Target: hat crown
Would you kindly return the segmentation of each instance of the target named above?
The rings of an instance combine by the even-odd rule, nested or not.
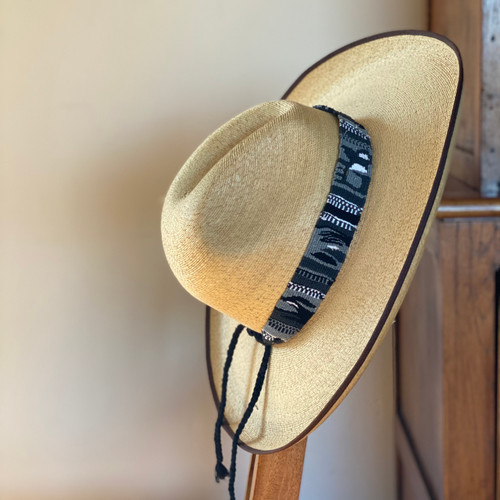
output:
[[[236,116],[213,133],[198,147],[177,174],[166,195],[162,215],[162,237],[165,254],[173,272],[185,289],[199,300],[258,332],[263,327],[300,261],[329,191],[338,154],[339,136],[337,120],[330,114],[291,101],[281,100],[258,105]]]

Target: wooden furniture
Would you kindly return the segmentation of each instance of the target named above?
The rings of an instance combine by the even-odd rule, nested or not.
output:
[[[442,214],[448,216],[435,221],[421,263],[398,316],[396,343],[397,417],[397,444],[400,499],[494,499],[496,484],[496,442],[497,324],[498,272],[500,265],[500,218],[470,215],[465,217],[464,207],[458,206],[457,218],[451,216],[456,205],[444,202]],[[476,213],[488,213],[493,201],[488,201],[484,208],[479,201],[473,206]]]
[[[299,497],[304,459],[306,447],[307,437],[295,445],[280,452],[266,455],[252,455],[249,473],[245,500],[297,500]]]
[[[500,0],[430,0],[430,29],[450,37],[460,49],[464,64],[464,88],[461,116],[448,184],[421,263],[398,316],[395,350],[396,364],[397,449],[399,498],[405,500],[450,499],[496,499],[500,492],[497,487],[498,467],[498,301],[500,290],[500,204],[499,194],[500,166]]]

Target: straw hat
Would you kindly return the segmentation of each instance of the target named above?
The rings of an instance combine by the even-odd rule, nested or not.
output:
[[[224,368],[230,343],[239,324],[249,329],[240,334],[225,382],[224,426],[233,437],[251,400],[263,355],[273,343],[262,391],[239,437],[239,444],[253,453],[275,452],[299,441],[326,419],[356,383],[393,321],[421,256],[427,234],[442,193],[447,171],[447,158],[462,88],[462,66],[457,48],[448,39],[429,32],[406,31],[386,33],[360,40],[328,55],[305,71],[279,101],[261,104],[236,116],[207,138],[180,169],[166,195],[161,222],[164,249],[170,267],[184,288],[207,306],[206,341],[209,376],[216,405],[220,403]],[[301,305],[283,298],[300,265],[330,197],[333,179],[346,163],[353,176],[349,181],[354,193],[366,181],[367,188],[350,245],[346,244],[344,255],[329,254],[339,264],[331,266],[333,284],[312,307],[302,326],[270,332],[271,318],[280,300],[288,304],[290,315]],[[350,137],[354,159],[345,155],[341,124],[355,134],[366,132],[372,150]],[[298,297],[307,298],[311,288],[293,289]],[[310,272],[313,280],[322,274]]]

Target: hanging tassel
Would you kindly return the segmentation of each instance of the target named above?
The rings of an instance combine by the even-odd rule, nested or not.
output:
[[[234,436],[232,444],[231,464],[230,468],[228,489],[231,500],[235,500],[235,495],[234,488],[236,473],[236,457],[239,438],[246,424],[249,419],[258,400],[262,389],[270,358],[271,350],[272,345],[265,345],[265,349],[251,398],[246,410]]]
[[[228,348],[223,374],[221,394],[221,397],[218,409],[218,415],[215,427],[214,438],[216,454],[215,479],[217,483],[227,477],[228,471],[223,462],[223,457],[221,439],[221,427],[223,422],[226,403],[227,386],[229,370],[238,339],[244,327],[243,325],[238,325],[235,330]]]

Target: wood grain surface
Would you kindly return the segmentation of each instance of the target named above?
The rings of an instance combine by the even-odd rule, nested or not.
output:
[[[413,444],[412,449],[416,462],[421,465],[419,474],[431,493],[431,498],[451,500],[494,499],[496,494],[497,360],[497,300],[496,271],[499,265],[500,243],[500,222],[493,218],[471,218],[437,220],[423,258],[399,314],[397,344],[398,412],[406,432],[406,440]],[[398,454],[402,454],[405,443],[398,441]]]
[[[272,454],[256,455],[252,455],[247,486],[247,490],[245,500],[298,500],[300,491],[303,465],[306,447],[307,438],[282,451]]]
[[[464,71],[464,78],[463,91],[460,114],[456,136],[456,148],[453,153],[453,161],[451,167],[450,174],[460,180],[470,188],[480,191],[481,146],[481,87],[482,83],[481,64],[482,3],[478,1],[464,0],[431,0],[429,8],[429,30],[448,36],[458,47],[462,56]]]
[[[496,364],[496,299],[495,234],[498,229],[496,222],[486,220],[480,221],[463,220],[441,223],[441,254],[443,297],[443,374],[444,490],[445,499],[494,499],[495,491]]]
[[[482,0],[482,100],[481,104],[482,120],[481,127],[482,131],[481,138],[481,192],[483,196],[494,197],[499,195],[500,177],[500,55],[500,0]]]

